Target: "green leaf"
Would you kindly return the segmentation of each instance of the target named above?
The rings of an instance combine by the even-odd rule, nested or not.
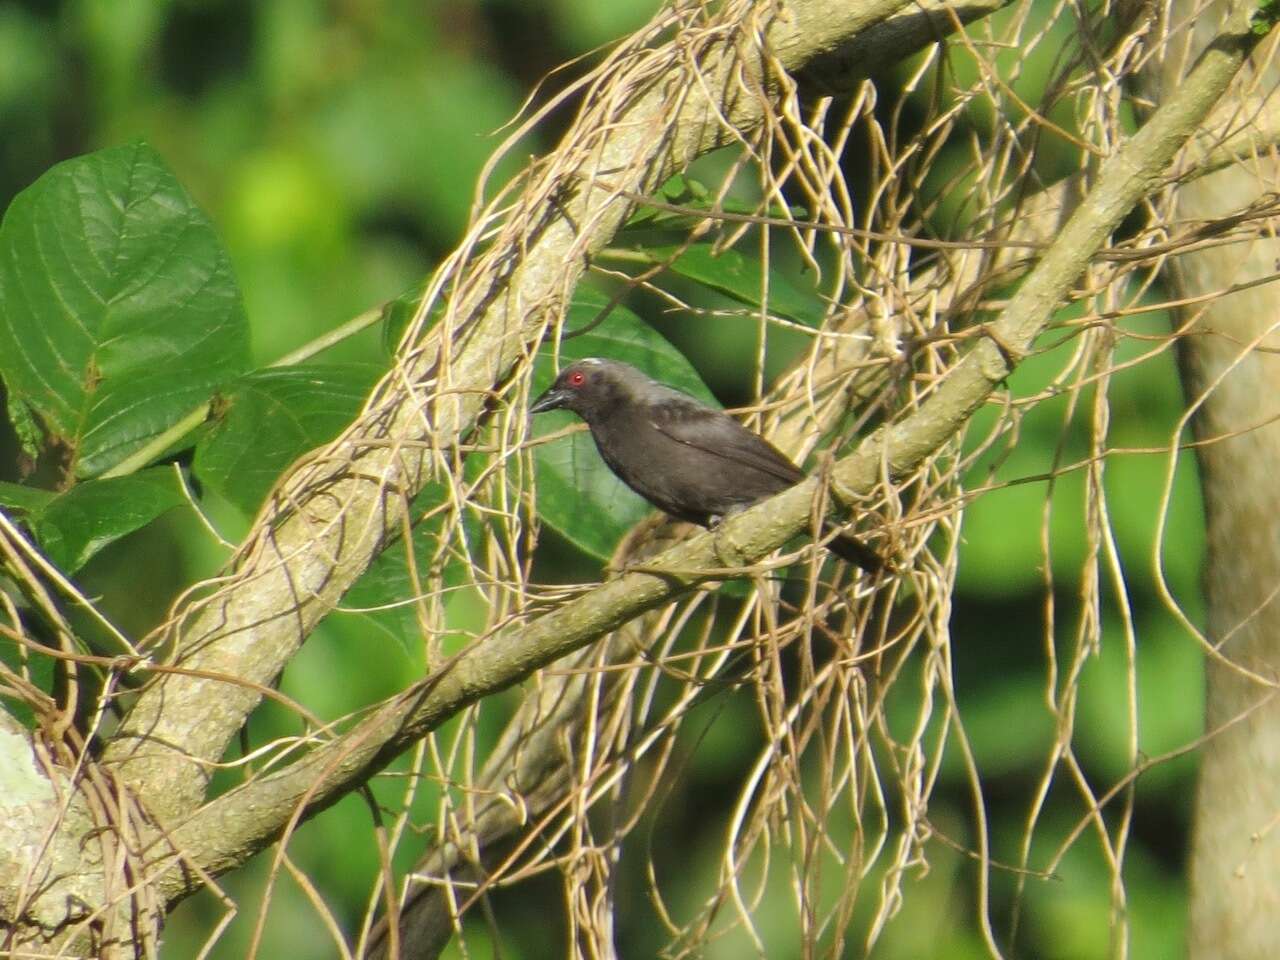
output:
[[[710,244],[693,244],[670,264],[670,269],[680,275],[724,294],[741,303],[757,308],[763,306],[772,314],[783,317],[812,328],[819,327],[826,312],[826,301],[816,288],[795,283],[779,270],[770,271],[766,285],[763,266],[759,260],[730,247],[716,252]],[[642,252],[656,263],[669,261],[681,248],[677,246],[646,246]]]
[[[333,439],[355,416],[383,369],[373,364],[350,363],[346,364],[309,364],[256,371],[235,381],[217,404],[215,423],[197,446],[193,468],[200,480],[248,513],[255,513],[281,473],[304,453]]]
[[[400,295],[384,304],[381,310],[382,334],[382,345],[385,353],[390,356],[394,354],[405,332],[416,313],[430,281],[430,277],[426,277],[413,285]]]
[[[24,403],[8,403],[7,407],[11,422],[21,450],[34,462],[38,459],[41,448],[41,440],[42,434],[39,426]],[[0,369],[0,380],[4,372]]]
[[[674,175],[662,186],[661,191],[665,198],[672,204],[689,203],[706,204],[710,196],[710,192],[706,185],[700,181],[679,173]]]
[[[176,470],[169,466],[148,469],[129,476],[85,481],[57,496],[32,520],[33,529],[48,557],[63,570],[69,573],[79,569],[96,553],[114,541],[141,528],[168,510],[185,502],[185,495]]]
[[[541,519],[589,555],[607,560],[623,535],[654,509],[620,482],[601,460],[587,431],[535,448],[537,510]],[[656,378],[718,407],[718,403],[684,356],[636,315],[622,307],[615,308],[599,326],[589,332],[561,342],[559,354],[562,365],[587,356],[607,357],[628,362]],[[608,296],[580,287],[568,312],[566,331],[586,327],[609,302]],[[544,436],[580,421],[568,412],[551,412],[534,417],[532,430],[535,437]],[[555,375],[551,348],[545,348],[535,364],[533,388],[537,393],[549,387]]]
[[[1250,18],[1250,30],[1257,37],[1265,37],[1280,20],[1280,3],[1275,0],[1261,0]]]
[[[24,489],[27,502],[25,524],[32,532],[47,557],[64,572],[73,573],[107,545],[143,527],[168,510],[185,502],[185,495],[176,470],[172,467],[155,467],[129,476],[83,481],[65,492],[55,495],[6,483],[0,493],[0,502],[11,504],[20,498],[16,492]],[[38,494],[48,497],[40,504]]]
[[[6,634],[0,634],[0,663],[17,675],[25,675],[30,682],[46,694],[51,694],[54,689],[57,660],[18,642]],[[0,703],[7,714],[29,729],[35,730],[38,726],[38,718],[29,704],[23,700],[7,693],[8,684],[0,688]],[[7,583],[0,579],[0,589],[5,589]],[[40,638],[46,642],[48,638]]]
[[[412,602],[415,595],[415,587],[410,576],[405,542],[401,538],[383,550],[344,595],[341,604],[330,617],[359,617],[376,628],[384,631],[397,641],[411,659],[416,661],[415,650],[409,639],[415,635],[416,608]],[[419,548],[418,543],[427,544],[428,537],[420,537],[415,530],[414,543],[419,577],[425,577],[424,567],[432,559],[425,547]]]
[[[53,492],[38,488],[4,481],[0,481],[0,508],[5,508],[11,515],[28,516],[38,513],[57,495]]]
[[[39,425],[39,446],[58,449],[76,478],[97,476],[211,397],[214,391],[248,366],[248,327],[229,261],[210,223],[149,145],[137,143],[77,158],[55,166],[14,200],[0,225],[0,374],[8,389],[11,418],[28,446],[37,442],[30,424]]]

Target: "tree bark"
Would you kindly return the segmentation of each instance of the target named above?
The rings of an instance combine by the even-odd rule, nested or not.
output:
[[[1193,419],[1206,515],[1207,547],[1203,579],[1207,609],[1206,740],[1195,801],[1190,870],[1189,953],[1193,960],[1262,960],[1276,956],[1280,933],[1280,698],[1276,697],[1280,665],[1280,361],[1280,287],[1268,283],[1212,300],[1182,318],[1193,325],[1181,344],[1180,363]],[[1176,217],[1211,221],[1243,210],[1280,186],[1280,167],[1272,151],[1180,186],[1175,197]],[[1191,297],[1276,274],[1280,241],[1270,239],[1200,251],[1178,257],[1171,274],[1178,296]],[[1272,62],[1274,41],[1261,46],[1209,123],[1204,139],[1226,138],[1243,126],[1259,131],[1276,130],[1276,105],[1269,95],[1280,75]],[[1167,51],[1158,81],[1165,92],[1173,89],[1189,56],[1206,43],[1226,6],[1209,10],[1187,3],[1174,6],[1173,18],[1198,17],[1196,29]]]

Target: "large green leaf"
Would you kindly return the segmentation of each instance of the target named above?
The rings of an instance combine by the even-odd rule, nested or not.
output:
[[[14,200],[0,225],[0,375],[8,389],[10,416],[30,454],[54,450],[72,477],[85,478],[102,473],[211,397],[216,389],[247,368],[248,336],[243,307],[228,258],[208,220],[149,146],[137,143],[77,158],[55,166]]]
[[[538,514],[544,522],[591,555],[607,560],[624,533],[653,509],[621,483],[601,460],[587,431],[537,447],[535,458]],[[717,402],[685,357],[635,314],[619,306],[594,330],[561,342],[559,353],[562,364],[588,356],[607,357],[628,362],[656,378],[713,405]],[[593,290],[580,288],[568,312],[567,331],[587,326],[608,303],[608,298]],[[535,437],[544,436],[580,421],[567,411],[535,416],[532,429]],[[539,392],[550,385],[555,375],[551,348],[545,348],[535,364],[533,388]]]
[[[186,496],[174,467],[157,467],[127,476],[84,481],[64,492],[55,494],[13,484],[0,484],[0,504],[14,512],[32,532],[47,557],[66,573],[74,573],[104,546],[141,528],[166,511],[184,502]]]
[[[310,364],[260,370],[237,379],[219,401],[214,424],[197,445],[193,469],[202,481],[247,512],[255,513],[281,473],[304,453],[334,438],[354,417],[383,370],[375,364]]]

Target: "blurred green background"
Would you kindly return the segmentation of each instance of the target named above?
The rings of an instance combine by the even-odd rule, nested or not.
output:
[[[56,161],[142,136],[155,146],[216,224],[231,254],[251,321],[255,362],[266,363],[418,282],[457,240],[474,201],[477,175],[521,102],[552,68],[614,39],[652,15],[651,0],[437,1],[330,0],[122,3],[117,0],[11,0],[0,5],[0,207]],[[1044,576],[1040,531],[1048,498],[1060,661],[1071,654],[1083,551],[1084,476],[1078,470],[1055,481],[1011,485],[978,499],[967,512],[953,628],[957,695],[984,783],[995,860],[1013,864],[1053,734],[1045,703]],[[1115,458],[1106,472],[1110,507],[1136,623],[1140,751],[1152,756],[1195,739],[1202,720],[1198,648],[1156,596],[1152,549],[1168,457],[1135,453]],[[1182,758],[1146,773],[1136,785],[1133,838],[1124,866],[1134,958],[1174,957],[1181,951],[1184,847],[1195,762]],[[216,568],[226,554],[189,515],[176,513],[101,553],[81,577],[88,591],[116,598],[112,616],[136,636],[157,622],[181,587]],[[1110,874],[1087,831],[1052,880],[1027,880],[1016,956],[1072,959],[1111,956]],[[404,686],[422,667],[402,646],[338,616],[325,624],[286,672],[281,688],[323,716],[336,716]],[[987,955],[976,925],[973,865],[946,844],[935,843],[928,869],[906,880],[907,901],[872,954],[884,958],[967,958]],[[714,872],[719,840],[700,829],[733,794],[731,771],[754,756],[755,745],[735,738],[737,704],[728,705],[692,752],[680,796],[664,805],[659,861],[678,850],[691,864],[665,863],[676,903],[681,885]],[[377,866],[364,801],[352,797],[302,829],[289,850],[350,931],[360,915]],[[1074,743],[1086,777],[1101,791],[1127,772],[1127,655],[1112,595],[1101,651],[1087,662]],[[1116,447],[1167,447],[1182,404],[1168,352],[1118,375],[1111,389]],[[503,957],[548,957],[562,954],[561,887],[546,876],[498,897]],[[755,341],[721,325],[709,331],[657,320],[724,403],[749,398]],[[1084,454],[1082,412],[1064,425],[1065,397],[1031,410],[995,479],[1032,478]],[[1199,616],[1200,507],[1191,463],[1179,464],[1161,559],[1171,590],[1194,619]],[[261,956],[329,957],[333,947],[296,885],[284,879],[275,890]],[[224,880],[225,893],[242,907],[211,956],[241,957],[252,934],[269,857]],[[971,804],[961,764],[951,759],[930,808],[931,822],[956,844],[974,843]],[[180,906],[164,932],[170,957],[194,956],[226,909],[212,893]],[[624,880],[618,941],[625,956],[652,956],[662,942],[639,880]],[[1079,800],[1057,786],[1045,806],[1032,863],[1041,862],[1082,816]],[[1021,396],[1046,386],[1063,361],[1048,355],[1024,366],[1010,385]],[[563,544],[551,559],[563,579],[592,579],[599,566]],[[384,362],[375,329],[325,357]],[[1015,877],[997,870],[992,895],[996,920],[1006,922]],[[254,721],[255,739],[294,727],[268,705]],[[214,517],[232,538],[249,519],[228,506]],[[1130,324],[1138,332],[1159,333],[1167,321],[1155,314]],[[546,147],[565,118],[557,116],[526,154]],[[731,938],[707,955],[742,955]],[[396,863],[407,868],[418,847],[407,843]],[[581,71],[577,66],[549,81],[553,90]],[[469,956],[484,956],[485,934],[477,933]],[[970,476],[974,486],[991,480],[983,463]]]

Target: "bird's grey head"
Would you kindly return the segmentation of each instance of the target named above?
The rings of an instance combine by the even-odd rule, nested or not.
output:
[[[590,423],[595,416],[611,407],[619,398],[629,396],[653,383],[650,378],[634,367],[620,361],[593,357],[577,361],[563,369],[552,386],[533,401],[529,408],[531,414],[557,409],[569,409]]]

